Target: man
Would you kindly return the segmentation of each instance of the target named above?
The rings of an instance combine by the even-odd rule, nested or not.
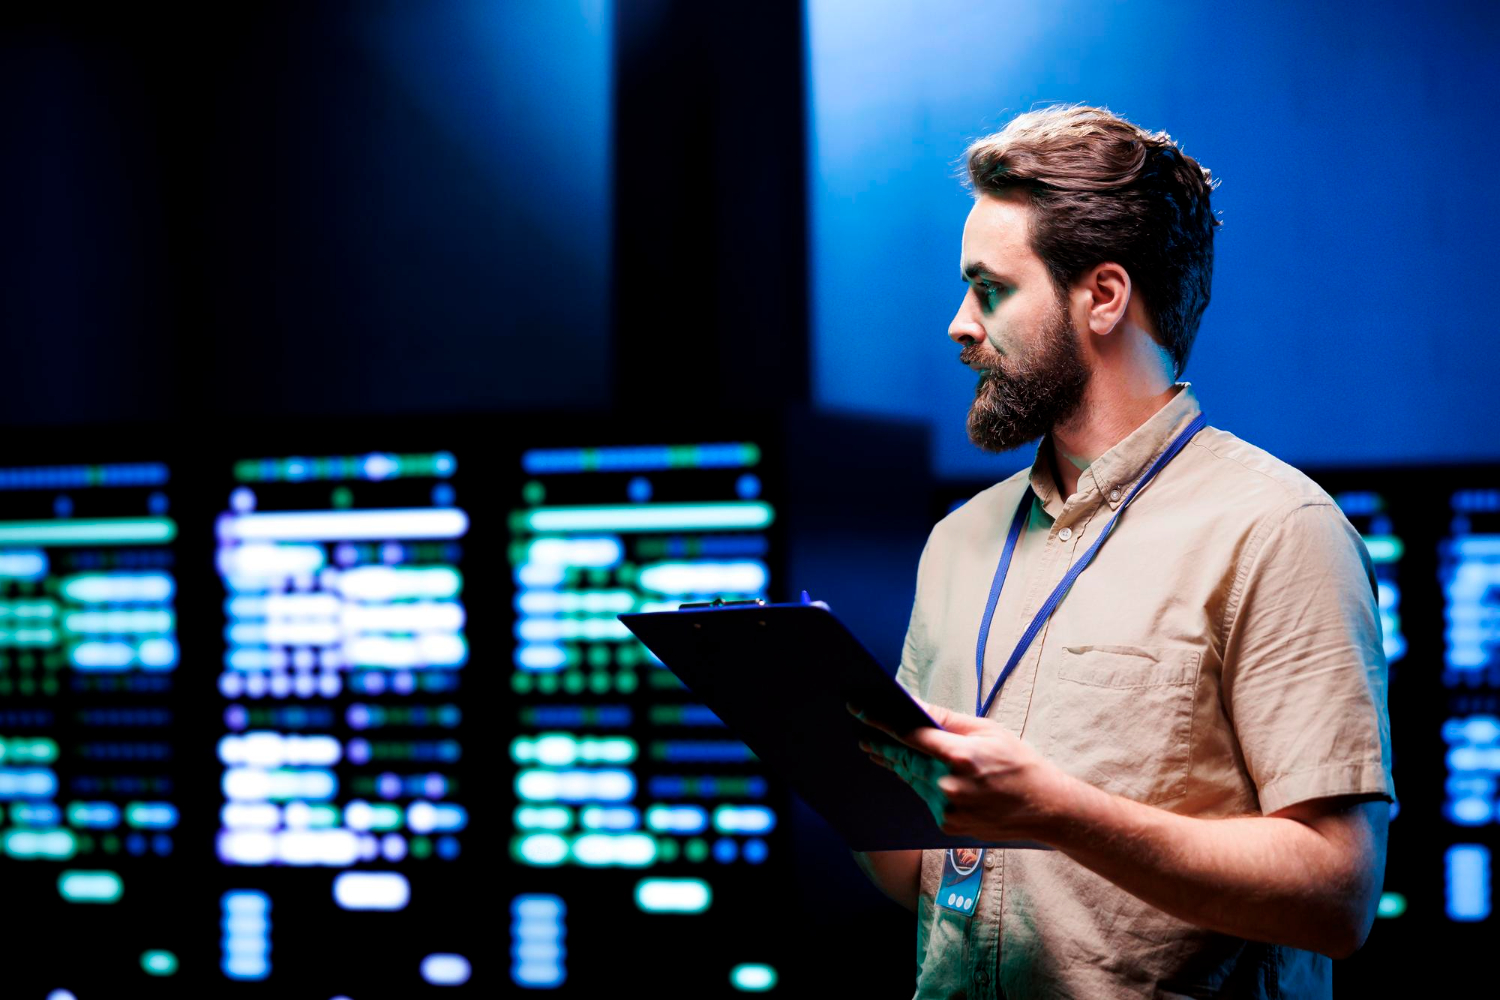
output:
[[[996,453],[1042,437],[1033,466],[980,493],[934,527],[924,552],[898,679],[941,727],[896,734],[872,719],[866,749],[923,797],[942,831],[983,842],[1034,841],[1052,849],[987,849],[976,867],[943,850],[856,853],[856,859],[882,891],[918,914],[918,997],[1330,997],[1331,959],[1351,955],[1369,934],[1382,884],[1389,805],[1394,802],[1384,660],[1372,566],[1360,538],[1328,495],[1300,472],[1229,433],[1203,424],[1191,385],[1178,381],[1210,293],[1213,227],[1209,174],[1162,133],[1150,134],[1103,109],[1071,106],[1027,112],[966,152],[975,202],[964,227],[960,265],[966,293],[948,332],[979,379],[967,426],[973,442]]]

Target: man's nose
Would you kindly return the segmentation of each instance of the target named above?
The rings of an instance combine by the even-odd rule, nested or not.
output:
[[[966,293],[964,298],[948,329],[948,335],[954,342],[965,346],[985,340],[985,331],[977,316],[969,305],[970,296]]]

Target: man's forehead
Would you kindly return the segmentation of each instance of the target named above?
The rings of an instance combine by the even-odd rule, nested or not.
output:
[[[991,271],[1022,268],[1032,263],[1040,264],[1028,243],[1029,205],[1022,199],[981,195],[974,203],[965,222],[960,266],[965,275],[981,268]]]

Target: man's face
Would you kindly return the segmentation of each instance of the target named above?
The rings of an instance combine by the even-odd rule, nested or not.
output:
[[[960,265],[965,295],[948,331],[951,339],[964,346],[959,361],[981,372],[968,419],[968,437],[984,451],[1003,452],[1035,440],[1079,410],[1090,375],[1073,324],[1040,258],[1029,248],[1028,225],[1031,208],[1023,194],[1003,197],[982,195],[976,200],[964,227]]]

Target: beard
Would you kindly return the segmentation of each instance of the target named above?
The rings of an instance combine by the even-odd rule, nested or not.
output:
[[[1000,454],[1037,439],[1079,411],[1091,373],[1082,358],[1075,334],[1061,302],[1025,358],[1001,357],[981,342],[965,346],[958,358],[965,366],[981,362],[990,368],[980,379],[968,416],[967,429],[970,440],[984,451]]]

